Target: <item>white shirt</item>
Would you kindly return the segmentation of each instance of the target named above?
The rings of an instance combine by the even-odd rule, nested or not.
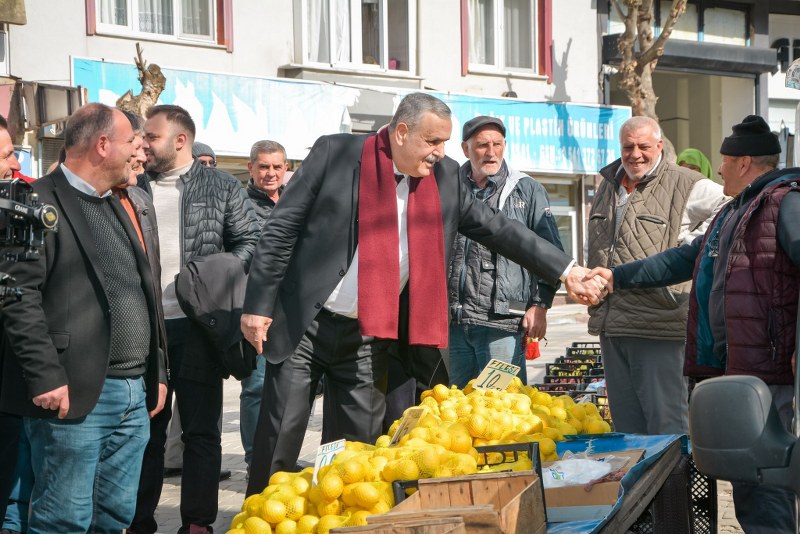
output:
[[[357,245],[352,262],[345,275],[326,301],[324,306],[328,311],[354,318],[358,318],[358,247]],[[409,279],[408,243],[407,226],[407,210],[409,190],[409,177],[405,174],[403,179],[399,182],[396,188],[396,194],[399,240],[399,260],[400,274],[398,282],[401,293]],[[395,174],[399,174],[398,169],[394,167]]]

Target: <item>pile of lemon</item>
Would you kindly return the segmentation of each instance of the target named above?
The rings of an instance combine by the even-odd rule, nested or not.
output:
[[[595,434],[609,432],[611,427],[600,417],[596,404],[575,402],[567,395],[555,397],[523,384],[516,378],[505,391],[473,389],[469,384],[464,390],[438,385],[422,394],[421,406],[427,409],[414,428],[391,447],[391,441],[400,424],[399,420],[373,445],[350,442],[334,458],[332,463],[319,469],[316,484],[312,484],[313,468],[308,468],[299,473],[278,472],[272,475],[265,491],[246,498],[241,512],[234,517],[229,534],[327,534],[332,528],[367,525],[366,516],[388,512],[395,505],[391,485],[392,481],[467,475],[482,471],[531,469],[532,461],[523,454],[514,462],[500,453],[478,454],[476,446],[512,443],[537,442],[542,460],[557,459],[555,442],[564,439],[564,435],[583,433]]]

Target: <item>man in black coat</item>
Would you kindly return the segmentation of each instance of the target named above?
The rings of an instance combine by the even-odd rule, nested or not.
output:
[[[162,298],[170,362],[170,386],[165,411],[152,419],[150,440],[145,455],[135,517],[130,530],[139,534],[156,533],[155,511],[159,501],[163,484],[164,458],[167,424],[171,415],[171,398],[174,390],[180,417],[184,442],[181,500],[182,532],[208,532],[216,519],[221,461],[221,431],[218,425],[222,408],[223,380],[227,375],[215,346],[207,337],[202,328],[188,318],[179,305],[175,290],[175,277],[185,265],[195,258],[229,252],[245,264],[249,263],[258,238],[259,227],[250,201],[238,180],[218,168],[206,166],[191,156],[196,129],[193,119],[185,109],[172,105],[159,105],[149,109],[146,115],[144,146],[147,172],[140,178],[140,184],[151,194],[157,216],[160,247]]]
[[[286,189],[263,232],[251,266],[242,320],[243,335],[261,353],[263,347],[268,363],[247,494],[261,492],[272,472],[295,468],[318,380],[325,374],[325,408],[323,441],[341,438],[370,442],[379,436],[384,415],[388,354],[413,346],[446,347],[447,340],[446,256],[458,231],[516,261],[553,284],[562,279],[572,297],[596,303],[603,285],[595,281],[583,282],[587,270],[578,266],[562,251],[516,222],[474,200],[458,178],[458,163],[444,156],[444,144],[451,135],[452,126],[449,107],[429,94],[413,93],[403,99],[389,126],[374,136],[337,135],[320,137]],[[438,351],[426,350],[427,358],[441,359]],[[410,362],[409,374],[415,376],[418,362]],[[435,362],[421,362],[434,369]]]
[[[89,104],[79,109],[68,121],[65,131],[66,161],[52,173],[32,185],[42,202],[54,205],[60,216],[59,232],[47,234],[43,253],[38,261],[0,264],[0,270],[13,275],[24,292],[22,300],[8,303],[3,310],[4,338],[0,411],[21,414],[30,443],[35,480],[44,482],[35,485],[31,499],[30,531],[44,532],[120,531],[128,525],[133,515],[142,456],[149,432],[148,412],[157,413],[163,406],[166,389],[166,367],[160,342],[153,276],[133,225],[111,189],[126,181],[135,152],[133,131],[127,118],[119,111],[100,104]]]

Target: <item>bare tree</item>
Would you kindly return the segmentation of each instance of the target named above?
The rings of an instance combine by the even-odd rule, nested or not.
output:
[[[139,73],[138,78],[142,88],[139,94],[134,96],[131,90],[129,90],[117,100],[116,105],[121,109],[127,110],[140,116],[144,116],[147,109],[155,105],[161,93],[165,87],[166,79],[158,65],[154,64],[149,64],[143,59],[142,50],[139,43],[136,43],[136,50],[137,54],[134,59]]]
[[[618,86],[627,95],[634,116],[647,116],[657,120],[656,105],[658,98],[653,89],[652,74],[656,67],[659,59],[663,54],[664,48],[676,22],[686,9],[687,0],[673,0],[668,18],[661,21],[661,31],[658,37],[654,37],[653,27],[654,19],[654,0],[610,0],[625,27],[625,31],[619,38],[617,44],[622,59],[619,71],[620,77]],[[665,151],[674,158],[674,149],[668,139],[665,139]]]

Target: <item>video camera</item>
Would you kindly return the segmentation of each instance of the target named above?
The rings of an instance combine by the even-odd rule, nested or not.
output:
[[[34,192],[30,185],[19,179],[13,180],[0,180],[0,245],[3,249],[3,261],[34,261],[39,259],[39,252],[44,243],[45,232],[56,229],[59,215],[53,206],[39,203],[38,194]],[[0,272],[0,303],[11,297],[20,300],[22,293],[21,289],[9,286],[15,282],[8,274]]]

